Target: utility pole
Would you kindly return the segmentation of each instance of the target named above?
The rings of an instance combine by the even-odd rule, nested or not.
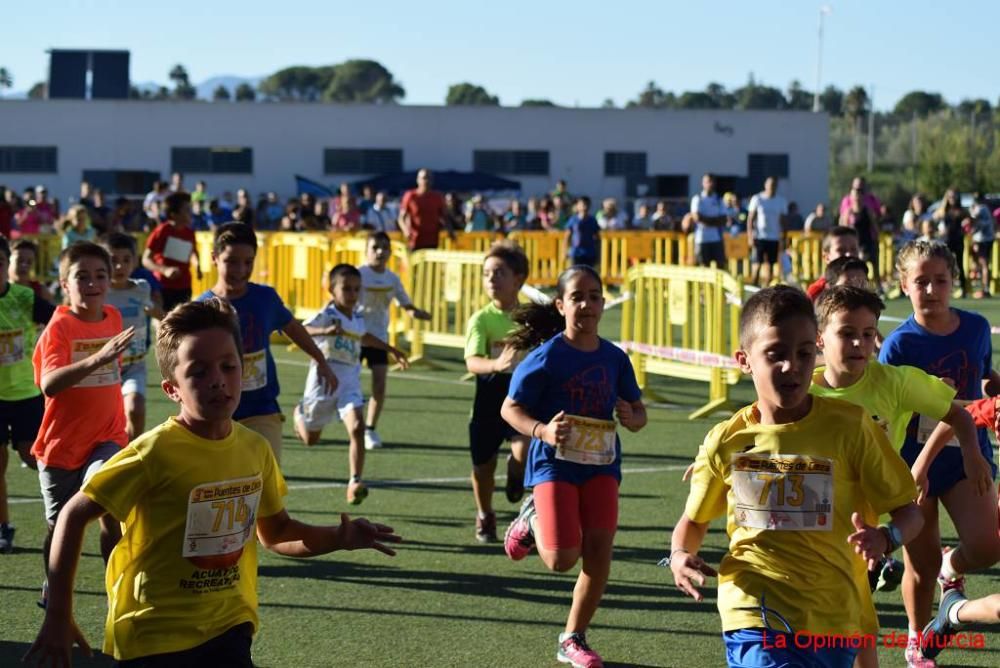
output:
[[[823,35],[824,19],[825,15],[830,14],[832,11],[829,5],[822,5],[819,9],[818,38],[815,90],[813,104],[813,112],[818,112],[822,109],[820,103],[822,60]]]
[[[874,84],[869,86],[868,104],[868,127],[867,150],[867,171],[869,174],[873,172],[874,160]]]

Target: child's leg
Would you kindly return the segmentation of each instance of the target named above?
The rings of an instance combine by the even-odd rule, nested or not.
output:
[[[535,509],[534,522],[532,527],[537,551],[544,564],[551,570],[563,573],[574,567],[581,554],[582,533],[580,514],[580,488],[570,483],[558,481],[537,484],[533,491]]]
[[[9,514],[8,497],[6,479],[6,474],[9,458],[7,443],[0,443],[0,524],[8,524],[10,519]]]
[[[516,435],[511,440],[511,453],[515,461],[523,468],[526,462],[531,439],[529,437],[521,435]]]
[[[947,557],[954,572],[951,576],[957,577],[964,573],[988,568],[1000,560],[1000,536],[997,532],[998,519],[995,487],[983,496],[977,495],[971,481],[963,479],[942,495],[941,500],[954,523],[961,542]]]
[[[923,629],[930,619],[937,579],[941,564],[941,551],[937,497],[929,497],[919,506],[923,514],[925,523],[920,533],[904,547],[904,557],[905,567],[902,584],[902,591],[910,632],[914,633]]]
[[[127,423],[127,434],[130,441],[141,435],[144,431],[146,410],[145,407],[145,397],[139,393],[131,393],[124,396],[124,405]]]
[[[612,476],[601,475],[588,480],[580,489],[580,513],[582,528],[582,567],[574,591],[572,606],[567,621],[565,632],[586,632],[603,596],[610,572],[613,542],[617,526],[618,510],[618,483]]]
[[[365,425],[361,407],[359,406],[341,413],[349,438],[349,467],[352,480],[362,478],[365,459],[365,451],[363,444]]]
[[[371,429],[375,429],[379,418],[384,406],[386,393],[388,365],[383,364],[371,365],[372,380],[371,389],[371,395],[368,402],[366,426]]]
[[[320,439],[322,432],[322,426],[318,429],[311,429],[306,426],[305,419],[300,403],[293,408],[293,430],[296,435],[305,445],[310,446],[315,445]]]
[[[1000,594],[994,594],[983,598],[971,600],[964,603],[957,616],[962,624],[971,623],[996,624],[1000,623]]]
[[[471,479],[476,504],[480,517],[493,512],[492,499],[495,489],[495,474],[497,459],[496,452],[487,460],[475,464],[475,451]]]

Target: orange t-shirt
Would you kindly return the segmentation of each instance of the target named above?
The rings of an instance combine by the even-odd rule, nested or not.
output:
[[[98,369],[77,384],[51,397],[46,396],[43,420],[31,452],[43,465],[70,470],[80,469],[97,444],[112,441],[123,447],[127,444],[126,423],[121,393],[120,360]],[[67,306],[59,306],[38,341],[33,354],[35,384],[41,385],[42,376],[51,371],[82,360],[96,352],[112,337],[122,331],[122,319],[119,311],[106,303],[103,308],[104,318],[99,322],[86,322],[73,315]]]

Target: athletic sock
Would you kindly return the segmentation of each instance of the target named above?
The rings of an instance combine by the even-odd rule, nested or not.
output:
[[[361,481],[361,476],[359,475],[352,475],[350,478],[349,482],[352,483],[360,483]]]
[[[908,644],[919,644],[919,640],[922,632],[909,627],[908,632]]]
[[[961,600],[951,607],[948,612],[948,621],[953,625],[957,627],[963,624],[959,619],[959,612],[961,609],[967,602],[967,600]]]
[[[483,520],[487,518],[489,514],[481,511],[477,511],[477,515],[478,519]]]
[[[940,572],[942,576],[949,581],[955,580],[962,577],[962,573],[959,573],[954,567],[952,561],[953,556],[957,550],[957,548],[945,553],[942,558],[942,564]]]

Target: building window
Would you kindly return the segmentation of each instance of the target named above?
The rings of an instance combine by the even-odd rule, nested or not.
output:
[[[253,174],[253,149],[248,147],[173,147],[171,151],[171,170],[175,172],[187,173],[220,174]]]
[[[57,148],[53,146],[0,146],[0,172],[15,173],[57,173]]]
[[[399,149],[362,149],[328,148],[324,151],[324,174],[377,174],[398,173],[403,171],[403,151]]]
[[[513,151],[505,150],[473,150],[473,170],[479,172],[518,175],[549,175],[549,151],[517,150]]]
[[[646,175],[647,165],[647,154],[644,152],[604,152],[604,176],[642,176]]]
[[[789,154],[748,154],[747,178],[752,189],[757,188],[762,188],[764,180],[771,175],[780,179],[789,177]]]
[[[143,195],[152,190],[153,183],[160,179],[160,172],[137,170],[83,170],[83,180],[88,182],[93,188],[102,190],[105,195]]]

